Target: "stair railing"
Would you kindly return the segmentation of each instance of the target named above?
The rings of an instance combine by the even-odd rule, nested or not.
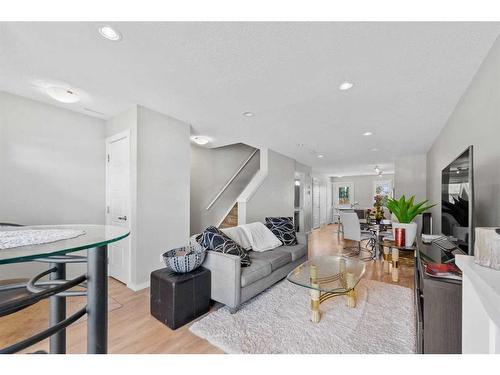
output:
[[[207,211],[211,209],[211,208],[217,201],[230,185],[246,166],[254,156],[259,150],[260,149],[255,149],[232,176],[222,188],[219,192],[214,198],[208,205],[206,208]]]

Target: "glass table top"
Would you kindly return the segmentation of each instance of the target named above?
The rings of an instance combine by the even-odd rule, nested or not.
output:
[[[7,231],[37,229],[67,229],[80,230],[86,232],[83,235],[73,238],[61,240],[53,242],[35,245],[22,246],[5,249],[0,249],[0,264],[14,263],[27,261],[48,256],[61,255],[82,250],[106,245],[110,243],[118,241],[128,236],[130,232],[127,228],[117,226],[103,225],[45,225],[43,226],[2,227],[1,226],[0,231],[9,230]]]
[[[347,292],[355,287],[365,272],[365,263],[359,259],[349,258],[341,256],[320,256],[305,262],[290,272],[287,277],[290,282],[308,288],[331,293],[343,293]]]

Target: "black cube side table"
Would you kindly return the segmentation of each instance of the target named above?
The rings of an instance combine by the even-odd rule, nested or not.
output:
[[[182,274],[171,271],[166,268],[151,272],[150,297],[150,311],[153,316],[170,328],[174,330],[202,315],[209,311],[211,292],[211,278],[210,271],[202,267],[200,267],[189,273]]]

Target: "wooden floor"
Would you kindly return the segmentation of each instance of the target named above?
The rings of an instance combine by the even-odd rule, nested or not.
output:
[[[115,280],[110,278],[109,289],[109,336],[108,349],[109,353],[222,353],[222,351],[189,332],[188,325],[172,331],[150,315],[149,310],[149,289],[134,292]],[[30,336],[48,326],[47,312],[47,301],[43,301],[22,311],[0,319],[0,348]],[[329,225],[313,231],[309,237],[309,257],[331,254],[338,254],[343,245],[343,241],[337,238],[335,225]],[[67,329],[68,353],[86,353],[86,321],[82,319]],[[367,263],[366,278],[391,283],[390,276],[382,273],[382,266],[380,261]],[[413,268],[402,266],[400,270],[400,285],[413,288]],[[83,298],[71,298],[68,303],[68,315],[82,307],[85,302]],[[48,339],[30,348],[25,352],[33,352],[37,350],[48,350]]]

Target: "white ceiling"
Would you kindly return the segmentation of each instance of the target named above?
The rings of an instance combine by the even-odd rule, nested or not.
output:
[[[97,33],[98,23],[0,23],[0,89],[88,114],[87,107],[108,118],[137,103],[191,123],[194,133],[213,137],[213,147],[238,141],[261,147],[266,146],[313,167],[316,172],[337,175],[372,173],[376,163],[386,172],[393,171],[393,163],[396,156],[425,152],[442,128],[500,31],[500,23],[167,23],[112,23],[123,35],[123,41],[113,42],[104,39]],[[84,95],[78,104],[59,104],[46,96],[40,86],[58,82],[67,83]],[[346,80],[354,82],[356,87],[348,91],[338,91],[338,85]],[[241,115],[246,111],[255,112],[250,119]],[[362,137],[364,131],[372,131],[374,136]],[[316,153],[325,154],[324,159],[317,158]]]

